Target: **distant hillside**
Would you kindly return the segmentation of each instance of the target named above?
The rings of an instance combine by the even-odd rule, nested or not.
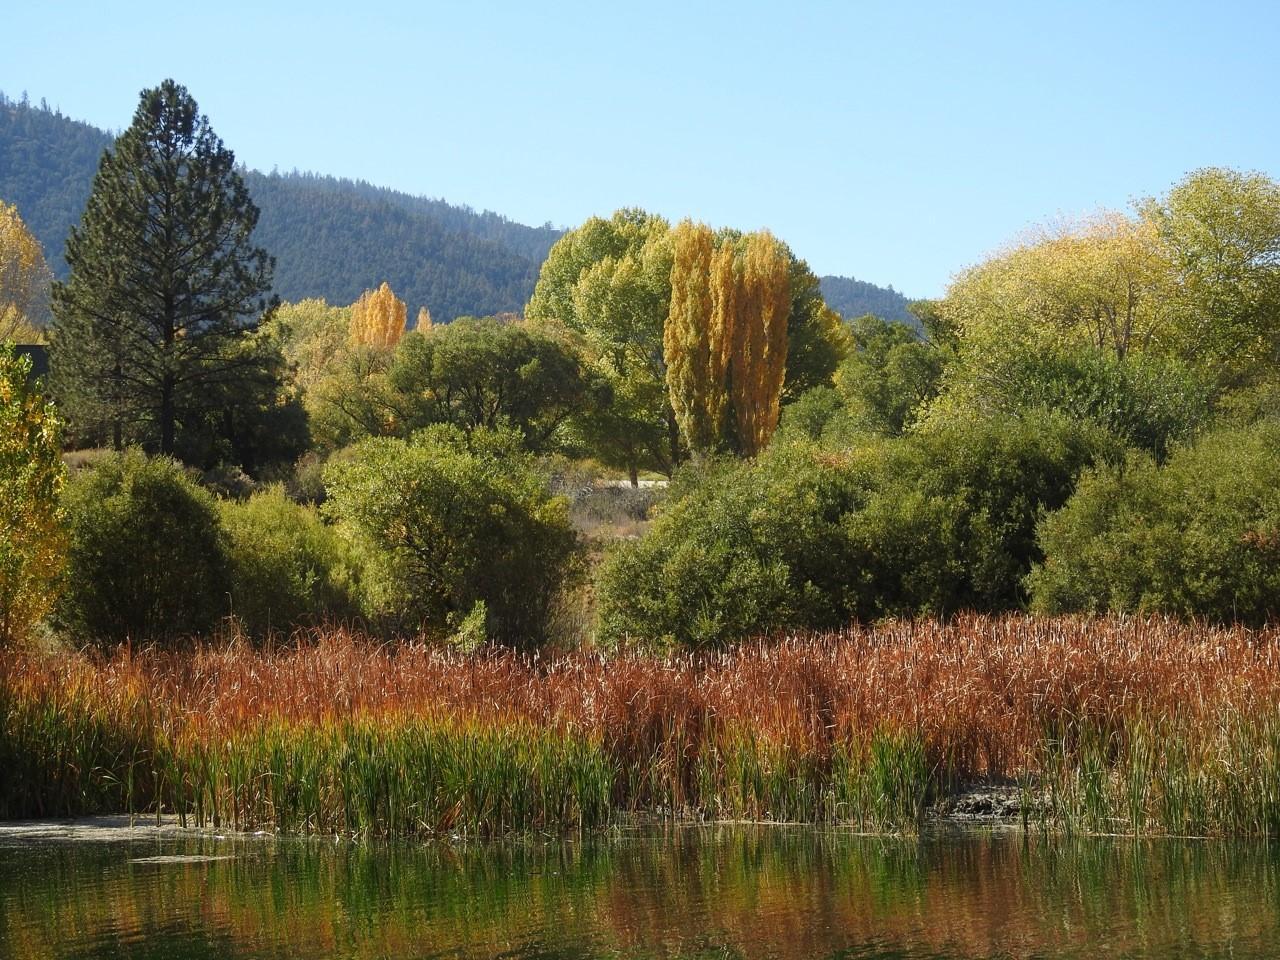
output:
[[[481,213],[439,200],[415,197],[363,183],[308,174],[264,174],[246,170],[246,181],[262,215],[254,238],[276,258],[275,291],[287,301],[316,295],[334,303],[352,303],[364,290],[386,280],[408,304],[411,318],[425,304],[436,320],[522,310],[534,286],[542,260],[561,232],[549,226],[528,227],[489,212]],[[51,267],[60,278],[67,274],[62,255],[68,231],[80,218],[101,153],[114,140],[113,135],[40,106],[14,102],[0,97],[0,197],[12,203],[44,246]]]
[[[347,304],[385,279],[408,304],[410,318],[425,304],[438,322],[460,316],[522,311],[534,287],[542,261],[561,232],[549,224],[539,227],[524,226],[492,212],[481,213],[437,199],[417,197],[366,183],[307,173],[269,174],[245,170],[246,182],[262,213],[254,238],[276,258],[275,291],[286,301],[320,296],[334,304]],[[13,102],[0,93],[0,198],[12,203],[44,246],[53,273],[65,278],[67,268],[62,256],[68,232],[81,216],[102,151],[112,143],[115,136],[41,105]],[[889,319],[914,322],[906,310],[907,299],[895,290],[848,278],[828,276],[820,280],[826,301],[847,319],[870,312]]]
[[[823,276],[820,280],[822,294],[828,305],[848,320],[870,313],[889,320],[894,320],[918,327],[918,321],[906,310],[909,299],[892,287],[884,288],[867,282],[840,276]]]

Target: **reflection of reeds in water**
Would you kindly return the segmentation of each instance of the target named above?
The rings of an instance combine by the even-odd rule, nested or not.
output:
[[[496,956],[697,956],[713,945],[733,956],[815,957],[865,945],[957,956],[1028,955],[1221,955],[1262,956],[1279,933],[1277,861],[1266,849],[1179,842],[1058,841],[1053,844],[972,838],[957,842],[882,840],[803,828],[721,827],[674,830],[572,844],[523,844],[463,848],[232,840],[203,848],[235,859],[192,865],[128,864],[118,848],[69,845],[42,851],[39,861],[0,860],[0,953],[17,958],[48,956],[49,944],[62,943],[76,956],[116,955],[145,938],[161,957],[180,935],[215,944],[220,956]]]
[[[839,820],[874,829],[913,829],[928,801],[966,779],[1013,778],[1040,804],[1037,820],[1073,832],[1280,835],[1280,665],[1275,632],[1187,627],[1165,620],[1095,620],[961,617],[948,623],[912,622],[755,644],[723,652],[662,658],[637,654],[536,658],[495,651],[469,656],[416,645],[378,646],[339,630],[317,634],[270,653],[233,645],[176,653],[121,653],[111,658],[15,656],[0,664],[0,764],[11,773],[0,785],[0,815],[30,815],[168,808],[210,823],[307,831],[412,834],[491,832],[601,824],[619,811],[642,810],[732,819]]]

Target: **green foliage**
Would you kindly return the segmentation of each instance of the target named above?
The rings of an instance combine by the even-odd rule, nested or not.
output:
[[[363,557],[363,600],[369,617],[405,630],[444,633],[457,626],[483,600],[488,616],[488,635],[513,646],[535,646],[544,639],[552,603],[572,564],[576,539],[568,520],[566,501],[549,495],[546,477],[523,447],[517,432],[477,430],[469,436],[451,426],[436,426],[405,440],[385,438],[366,440],[326,470],[327,513],[341,523]]]
[[[1008,609],[1025,601],[1020,582],[1040,555],[1034,535],[1039,517],[1066,502],[1079,471],[1099,457],[1114,455],[1118,446],[1104,433],[1043,412],[1020,419],[963,421],[889,440],[864,437],[853,451],[836,455],[804,437],[801,425],[754,463],[715,466],[683,475],[649,532],[641,540],[615,545],[599,570],[599,636],[605,643],[630,639],[687,645],[721,643],[772,630],[834,626],[853,618]],[[820,422],[822,393],[793,406],[813,406]]]
[[[546,450],[567,418],[582,408],[589,398],[586,374],[576,354],[562,341],[521,323],[505,322],[496,318],[460,318],[450,323],[407,334],[399,346],[388,374],[392,403],[399,413],[398,424],[401,435],[434,423],[450,423],[469,433],[479,428],[492,429],[504,424],[518,428],[529,450]]]
[[[311,439],[306,410],[300,397],[283,386],[287,376],[287,366],[276,339],[266,330],[258,330],[235,346],[230,359],[240,368],[237,378],[209,382],[201,407],[184,424],[177,437],[175,455],[185,463],[203,468],[236,465],[258,478],[279,473],[309,449]]]
[[[312,298],[293,303],[284,303],[277,308],[263,326],[264,331],[278,344],[283,358],[289,367],[293,384],[304,393],[323,377],[329,367],[350,346],[352,307],[329,306],[323,299]]]
[[[280,487],[271,487],[243,502],[223,501],[220,505],[221,521],[228,543],[231,575],[230,608],[243,627],[254,637],[266,637],[275,632],[288,632],[297,627],[348,618],[355,614],[353,561],[348,546],[333,527],[324,522],[316,508],[293,503]]]
[[[627,469],[635,476],[642,468],[670,473],[684,456],[666,386],[666,365],[663,353],[663,333],[669,307],[672,252],[667,221],[639,210],[619,210],[608,221],[595,216],[562,237],[548,254],[526,312],[533,323],[570,332],[581,340],[581,350],[601,391],[600,402],[589,407],[577,426],[579,435],[600,459]]]
[[[267,305],[273,266],[265,251],[251,242],[258,215],[230,151],[225,148],[185,88],[168,79],[157,88],[144,91],[130,127],[102,158],[85,213],[67,242],[68,281],[55,284],[51,355],[55,391],[66,416],[82,431],[111,430],[117,450],[127,438],[172,456],[180,448],[179,432],[237,405],[245,377],[271,379],[259,353],[244,344]]]
[[[1102,431],[1050,412],[1032,411],[1021,417],[992,419],[958,419],[914,432],[899,440],[866,447],[857,452],[856,461],[869,474],[871,491],[862,509],[848,518],[844,528],[854,560],[848,575],[857,598],[856,611],[864,619],[889,615],[950,614],[963,610],[996,611],[1020,607],[1026,600],[1020,581],[1041,556],[1035,534],[1040,517],[1066,502],[1082,469],[1099,459],[1118,457],[1121,447]]]
[[[353,345],[338,354],[306,392],[303,401],[307,413],[310,432],[316,444],[323,450],[332,451],[368,437],[395,435],[399,430],[398,410],[387,375],[394,360],[394,351],[385,348]]]
[[[836,387],[820,386],[810,390],[783,407],[778,432],[773,441],[776,446],[801,440],[818,441],[825,449],[846,450],[864,444],[881,433],[867,418],[864,412],[851,402]]]
[[[592,218],[559,240],[548,255],[526,313],[533,322],[567,328],[582,339],[582,350],[601,389],[600,401],[588,407],[573,425],[583,445],[601,461],[625,468],[635,477],[642,468],[670,474],[686,456],[668,390],[664,335],[671,304],[673,253],[670,224],[662,218],[633,209],[617,211],[611,219]],[[823,302],[818,281],[806,264],[786,249],[791,302],[787,320],[788,347],[783,396],[788,402],[814,386],[829,384],[849,345],[839,318]],[[717,234],[717,244],[740,238],[739,233],[725,229]]]
[[[65,555],[66,541],[60,524],[59,497],[66,471],[60,456],[60,423],[52,406],[30,381],[30,359],[15,356],[7,345],[0,344],[0,648],[22,637],[48,608]]]
[[[841,315],[823,300],[823,287],[804,261],[790,255],[789,271],[792,293],[792,302],[787,324],[787,358],[783,402],[789,403],[808,390],[831,383],[840,364],[853,348]]]
[[[1222,386],[1237,386],[1273,369],[1280,346],[1280,183],[1262,174],[1208,167],[1189,174],[1164,197],[1139,203],[1140,215],[1156,229],[1159,250],[1174,276],[1178,291],[1170,306],[1178,354],[1188,361],[1204,365]]]
[[[842,518],[857,507],[861,488],[839,458],[828,456],[812,444],[776,445],[754,463],[713,463],[685,474],[648,534],[639,540],[619,543],[608,553],[598,574],[599,637],[604,643],[632,640],[698,645],[719,643],[778,628],[833,626],[848,618],[849,608],[844,588],[847,575],[848,545],[842,529]]]
[[[922,407],[937,395],[943,370],[949,358],[949,353],[920,338],[913,327],[867,315],[850,322],[853,349],[842,365],[836,378],[840,390],[866,425],[888,435],[900,435],[913,421]]]
[[[77,642],[110,643],[172,640],[209,632],[227,610],[230,581],[226,542],[219,525],[218,507],[213,497],[186,477],[178,463],[168,458],[147,458],[138,450],[105,458],[70,481],[64,499],[70,542],[63,592],[55,609],[55,622]]]
[[[1280,611],[1280,426],[1275,421],[1207,433],[1194,445],[1176,450],[1163,467],[1137,453],[1118,466],[1100,466],[1084,476],[1071,501],[1041,524],[1040,536],[1046,558],[1027,578],[1036,609],[1044,611],[1096,611],[1159,612],[1224,621],[1265,622]]]
[[[971,355],[949,369],[947,391],[929,415],[932,421],[943,421],[973,411],[995,416],[1015,416],[1030,409],[1049,408],[1077,420],[1098,425],[1126,443],[1163,458],[1172,445],[1188,439],[1210,418],[1210,387],[1203,377],[1179,360],[1135,352],[1124,358],[1086,346],[1042,342],[1033,346],[1009,344],[978,361]]]

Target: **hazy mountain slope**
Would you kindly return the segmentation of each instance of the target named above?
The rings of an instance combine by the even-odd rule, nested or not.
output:
[[[269,174],[246,170],[246,179],[261,214],[256,240],[278,259],[274,289],[286,301],[318,296],[338,305],[352,302],[365,290],[387,280],[408,305],[411,319],[424,304],[436,320],[522,310],[535,284],[540,264],[561,232],[549,224],[532,228],[488,211],[481,213],[437,199],[414,196],[362,182],[309,173]],[[62,278],[67,271],[62,255],[68,231],[80,218],[101,153],[113,141],[113,135],[45,107],[6,100],[0,93],[0,198],[12,202],[43,245],[52,270]],[[830,305],[848,319],[868,312],[911,323],[904,297],[896,291],[847,277],[822,277],[822,292]]]

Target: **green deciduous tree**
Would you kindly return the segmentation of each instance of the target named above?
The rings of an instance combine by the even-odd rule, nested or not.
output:
[[[30,360],[15,357],[6,346],[0,343],[0,647],[21,637],[49,608],[65,556],[66,539],[60,523],[59,497],[65,474],[60,447],[60,425],[52,405],[29,383]]]
[[[685,455],[667,392],[663,339],[671,292],[672,249],[667,221],[638,210],[621,210],[610,219],[592,218],[557,242],[547,257],[525,315],[536,325],[547,324],[567,330],[577,339],[593,379],[604,388],[601,402],[584,411],[577,428],[597,456],[625,468],[635,477],[641,468],[670,473]]]
[[[949,352],[921,339],[910,326],[867,315],[851,321],[849,326],[853,348],[837,373],[836,380],[839,389],[861,421],[872,429],[890,435],[900,435],[916,418],[921,409],[937,395],[943,370],[949,357]]]
[[[448,324],[410,332],[400,344],[388,375],[392,402],[399,412],[403,434],[433,423],[451,423],[469,433],[477,429],[510,425],[519,430],[529,450],[548,449],[558,429],[589,400],[587,376],[578,358],[564,341],[519,322],[508,322],[493,318],[459,318]]]
[[[224,147],[184,87],[170,80],[144,93],[131,125],[103,156],[82,221],[70,234],[66,254],[71,273],[67,283],[55,284],[52,359],[57,394],[69,418],[81,429],[93,424],[109,425],[117,447],[135,438],[167,455],[178,451],[180,432],[201,418],[222,385],[239,380],[258,357],[239,348],[267,307],[273,261],[250,238],[259,215],[235,166],[234,155]]]
[[[364,557],[363,586],[365,609],[372,619],[404,630],[451,634],[477,609],[484,611],[487,635],[514,646],[537,646],[545,637],[552,605],[574,554],[576,538],[568,519],[566,500],[549,495],[547,478],[522,448],[522,438],[515,431],[475,431],[469,436],[452,426],[436,426],[409,439],[379,438],[365,441],[325,471],[329,498],[323,509],[343,526]]]
[[[1191,362],[1207,363],[1224,386],[1236,386],[1274,369],[1280,357],[1280,183],[1264,175],[1210,167],[1188,175],[1164,197],[1139,203],[1140,216],[1153,229],[1159,251],[1168,267],[1176,294],[1171,303],[1178,355]]]
[[[279,487],[271,487],[242,502],[229,500],[219,502],[222,527],[226,535],[230,562],[230,607],[242,627],[255,637],[266,637],[275,632],[287,634],[296,627],[349,618],[355,614],[353,564],[349,548],[332,525],[324,523],[315,507],[300,505],[290,500]]]

